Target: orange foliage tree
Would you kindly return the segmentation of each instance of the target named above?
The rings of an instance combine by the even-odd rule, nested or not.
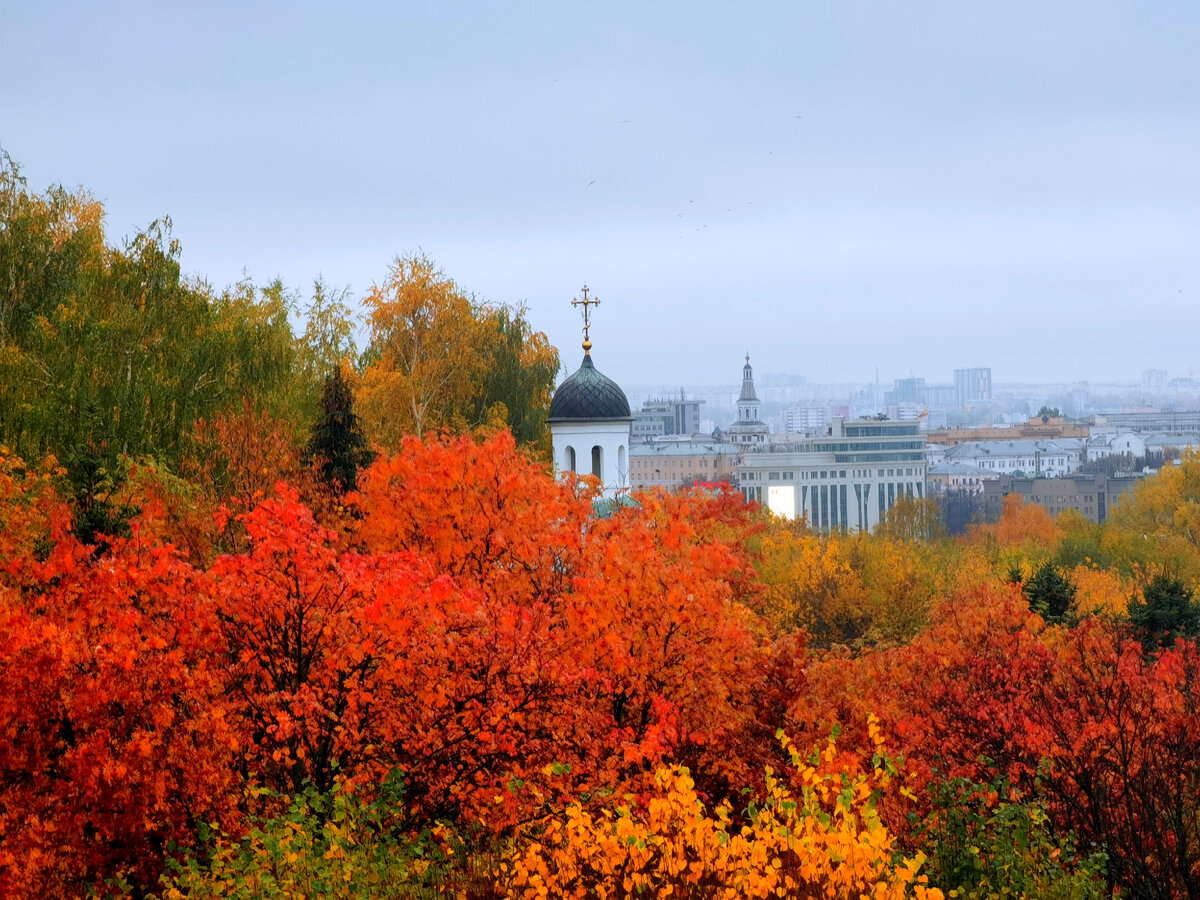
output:
[[[555,481],[546,468],[518,451],[510,434],[499,433],[479,442],[465,436],[426,442],[406,438],[396,456],[378,460],[360,480],[360,525],[355,538],[373,553],[417,552],[460,589],[424,611],[439,623],[423,627],[400,665],[385,676],[410,718],[395,720],[391,741],[398,755],[419,763],[405,771],[445,808],[473,806],[497,823],[536,792],[554,789],[542,771],[571,772],[570,782],[616,783],[661,758],[703,754],[756,728],[750,688],[770,656],[754,615],[741,604],[754,580],[734,535],[749,524],[744,507],[727,496],[643,497],[639,506],[620,510],[610,519],[591,519],[591,494],[572,483]]]
[[[1020,495],[1014,493],[1003,497],[1001,516],[997,522],[971,525],[968,529],[967,542],[993,544],[1002,551],[1031,545],[1048,548],[1061,538],[1062,532],[1046,509],[1038,504],[1026,503]]]

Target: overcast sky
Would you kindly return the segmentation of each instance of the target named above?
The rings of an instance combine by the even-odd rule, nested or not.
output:
[[[572,370],[579,363],[579,318],[569,303],[585,280],[602,300],[593,328],[597,366],[620,382],[664,385],[732,382],[748,349],[758,372],[794,372],[822,382],[917,376],[948,382],[955,366],[991,365],[996,381],[1137,379],[1145,367],[1200,375],[1200,9],[1196,2],[734,2],[354,3],[4,2],[0,41],[0,145],[21,163],[32,187],[83,185],[106,203],[110,234],[126,236],[160,215],[172,216],[186,270],[222,287],[246,272],[303,289],[318,274],[361,297],[397,254],[424,251],[466,289],[492,301],[528,304],[533,327],[546,331]]]

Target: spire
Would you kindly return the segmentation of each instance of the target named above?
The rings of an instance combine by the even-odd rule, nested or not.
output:
[[[750,401],[754,403],[758,402],[754,386],[752,368],[750,364],[750,359],[748,351],[745,358],[746,360],[743,370],[743,382],[739,398],[739,403]]]
[[[584,326],[583,325],[584,339],[582,346],[585,351],[585,359],[590,357],[590,350],[592,346],[589,335],[590,322],[589,309],[592,306],[598,306],[600,302],[599,298],[589,298],[589,289],[586,283],[582,289],[583,300],[577,298],[572,300],[572,306],[582,306],[583,310]]]

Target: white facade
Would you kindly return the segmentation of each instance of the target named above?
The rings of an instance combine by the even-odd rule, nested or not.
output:
[[[828,435],[802,440],[772,442],[747,448],[739,468],[739,485],[746,500],[761,502],[777,514],[790,518],[804,517],[815,531],[873,530],[900,497],[923,499],[926,495],[925,441],[917,423],[863,419],[847,422],[835,416]]]
[[[630,425],[628,421],[599,420],[593,422],[583,421],[555,423],[551,425],[553,451],[556,473],[574,472],[579,475],[595,475],[603,483],[603,497],[612,498],[620,491],[629,487],[629,453]]]
[[[1080,439],[1062,438],[1054,440],[981,441],[963,442],[947,449],[943,461],[967,465],[991,472],[1010,475],[1015,473],[1046,478],[1070,475],[1079,469],[1084,451],[1084,444]]]

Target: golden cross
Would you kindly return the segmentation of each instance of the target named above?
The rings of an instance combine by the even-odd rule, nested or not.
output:
[[[588,294],[589,290],[588,286],[585,284],[582,289],[583,299],[572,299],[572,306],[583,306],[584,328],[584,341],[582,346],[585,351],[585,355],[590,355],[591,344],[589,334],[590,323],[589,310],[590,306],[598,306],[601,301],[597,298],[589,298]]]

